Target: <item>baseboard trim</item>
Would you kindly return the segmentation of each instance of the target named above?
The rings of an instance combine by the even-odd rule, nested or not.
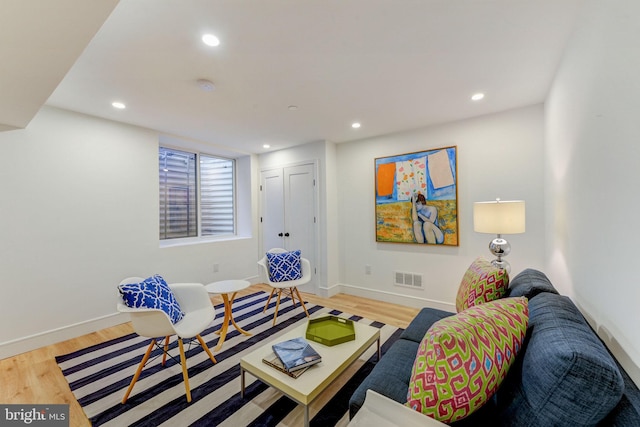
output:
[[[334,285],[327,287],[319,287],[319,296],[326,298],[329,298],[338,294],[341,293],[341,285],[339,284],[334,284]]]
[[[124,323],[128,321],[128,316],[122,313],[111,314],[70,325],[42,332],[13,340],[0,343],[0,359],[11,357],[46,346],[70,339],[93,332],[120,324]]]
[[[339,292],[347,294],[376,300],[390,302],[396,304],[417,308],[429,307],[455,313],[455,304],[436,300],[404,295],[398,293],[361,287],[347,284],[340,284],[333,287],[339,286]]]
[[[253,275],[255,276],[250,276],[243,279],[244,280],[248,281],[253,285],[261,283],[264,283],[261,278],[260,275]]]
[[[615,337],[611,331],[604,326],[600,325],[597,329],[597,333],[607,347],[635,384],[640,388],[640,367],[633,360],[640,360],[637,354],[633,357],[627,349],[632,348],[628,343],[626,346]]]
[[[624,339],[624,335],[615,327],[609,327],[600,323],[592,313],[597,313],[596,310],[590,310],[588,305],[581,302],[579,298],[572,298],[572,300],[582,314],[589,325],[596,333],[636,385],[640,388],[640,367],[637,363],[640,359],[640,355],[628,341]]]

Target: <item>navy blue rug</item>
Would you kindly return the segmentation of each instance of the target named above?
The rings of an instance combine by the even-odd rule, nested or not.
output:
[[[93,425],[134,426],[178,425],[183,426],[298,426],[302,424],[303,408],[290,399],[247,374],[245,398],[240,397],[239,358],[272,339],[277,334],[307,319],[299,305],[294,307],[290,298],[281,301],[277,325],[272,327],[274,300],[265,314],[262,310],[269,295],[263,291],[235,299],[233,306],[234,317],[239,326],[253,335],[247,336],[240,334],[231,325],[221,351],[214,354],[218,363],[214,365],[197,342],[187,348],[187,360],[192,398],[191,404],[186,402],[182,371],[175,359],[179,359],[176,338],[172,338],[169,352],[175,358],[168,358],[166,366],[162,367],[160,360],[150,360],[162,353],[156,349],[141,375],[126,404],[121,404],[121,400],[148,345],[148,339],[132,334],[55,358],[69,384],[71,390]],[[321,427],[348,424],[348,401],[354,390],[369,373],[377,360],[373,346],[357,362],[334,382],[310,407],[311,425]],[[398,337],[402,330],[385,324],[320,306],[306,303],[310,315],[333,314],[380,328],[383,354]],[[216,309],[216,319],[201,335],[211,350],[217,344],[218,336],[213,332],[220,329],[224,311],[220,304]]]

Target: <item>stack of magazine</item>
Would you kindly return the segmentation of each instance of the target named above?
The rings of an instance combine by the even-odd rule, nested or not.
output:
[[[294,378],[299,376],[311,366],[320,362],[321,357],[309,344],[304,338],[301,337],[274,344],[272,347],[274,353],[263,358],[263,362],[285,373]]]

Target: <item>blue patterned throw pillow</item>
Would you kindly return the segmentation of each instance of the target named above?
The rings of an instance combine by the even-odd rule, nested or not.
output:
[[[300,249],[295,251],[280,253],[271,253],[267,252],[266,255],[268,261],[269,279],[273,282],[281,282],[300,279],[302,276],[301,257],[301,253]]]
[[[184,315],[173,293],[163,278],[159,275],[155,275],[146,279],[140,283],[123,284],[118,286],[125,305],[134,308],[145,308],[160,309],[168,315],[173,325],[181,320]]]

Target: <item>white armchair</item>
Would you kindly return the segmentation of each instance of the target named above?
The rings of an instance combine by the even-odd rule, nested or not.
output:
[[[152,338],[150,343],[121,403],[126,402],[150,355],[159,338],[164,337],[164,344],[162,364],[165,364],[170,335],[177,335],[180,354],[180,358],[185,386],[187,401],[191,403],[191,397],[186,360],[183,343],[183,339],[196,338],[211,360],[216,363],[215,358],[200,335],[205,328],[209,326],[215,317],[215,310],[204,285],[197,283],[177,283],[168,285],[185,315],[179,322],[172,324],[167,314],[160,309],[142,308],[134,308],[126,306],[123,302],[117,304],[117,311],[129,314],[134,331],[140,336]],[[142,282],[144,278],[133,277],[123,280],[121,284]]]
[[[295,307],[296,304],[296,296],[308,318],[309,314],[297,288],[299,286],[310,282],[312,277],[311,272],[310,263],[306,258],[301,258],[302,277],[299,279],[280,282],[272,282],[270,278],[268,262],[266,256],[257,262],[262,268],[265,274],[266,278],[265,282],[273,288],[263,310],[265,312],[275,292],[277,292],[277,298],[273,321],[273,325],[275,325],[277,320],[279,305],[282,293],[288,294],[292,300]],[[288,252],[284,249],[280,248],[274,248],[267,251],[271,253],[283,253]]]

